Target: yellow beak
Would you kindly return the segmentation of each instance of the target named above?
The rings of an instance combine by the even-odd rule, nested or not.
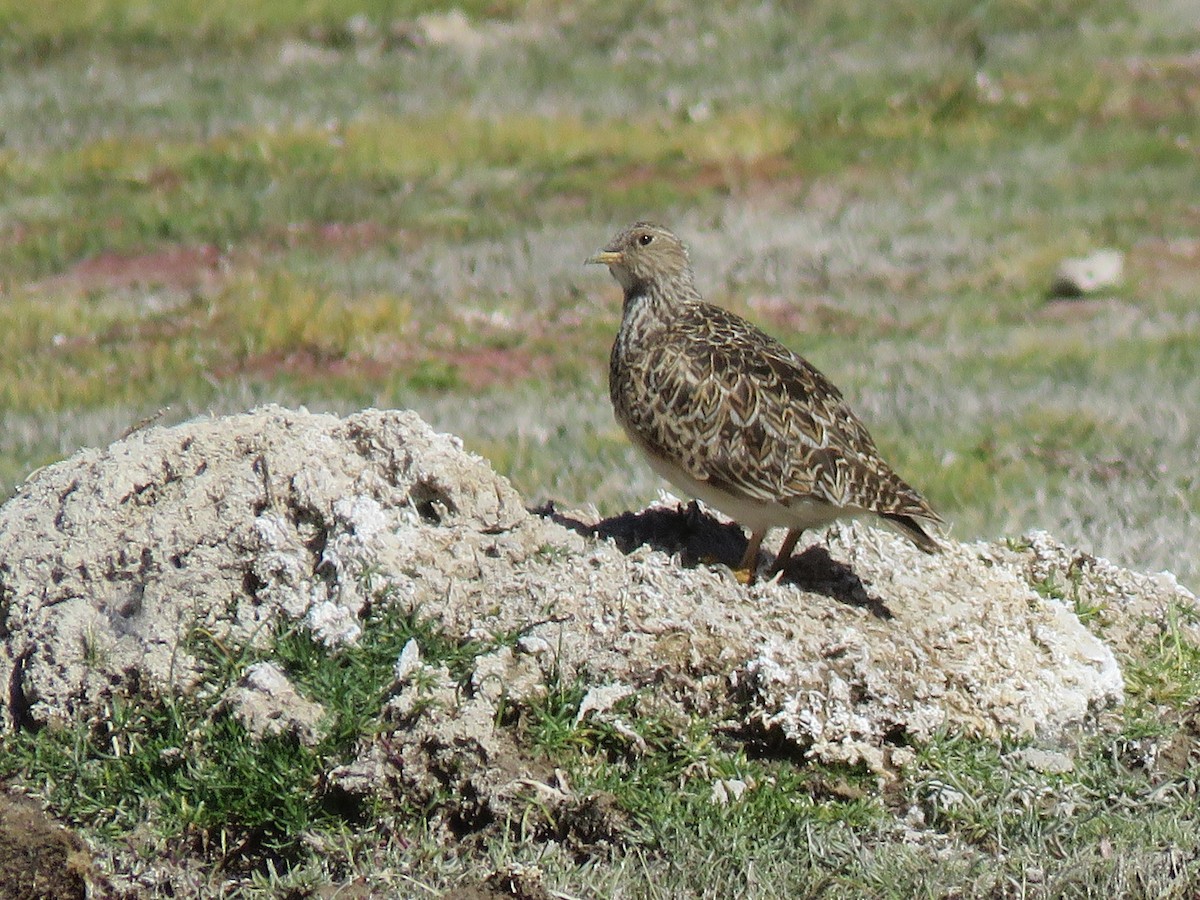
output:
[[[623,255],[620,251],[602,250],[584,260],[584,264],[600,264],[609,265],[621,263],[623,259]]]

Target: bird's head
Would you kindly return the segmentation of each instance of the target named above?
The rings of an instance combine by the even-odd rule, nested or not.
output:
[[[621,231],[600,251],[587,259],[585,263],[607,265],[612,275],[621,285],[627,297],[638,293],[657,293],[670,290],[692,292],[692,274],[687,250],[678,237],[667,228],[652,223],[642,221],[633,224]]]

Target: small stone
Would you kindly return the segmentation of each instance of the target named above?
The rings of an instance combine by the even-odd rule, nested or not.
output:
[[[328,601],[323,601],[312,606],[307,616],[306,623],[317,640],[329,647],[355,643],[361,634],[361,627],[353,613],[344,606]]]
[[[714,779],[711,790],[710,801],[717,805],[724,805],[740,800],[750,785],[745,781],[740,779]]]
[[[1100,249],[1086,256],[1064,259],[1057,269],[1051,288],[1051,297],[1079,297],[1117,286],[1123,280],[1124,255],[1121,251],[1113,249]]]
[[[604,713],[611,709],[621,700],[633,692],[633,688],[625,684],[616,683],[592,687],[584,697],[580,704],[575,721],[576,726],[590,713],[595,712]]]
[[[410,638],[403,648],[394,665],[394,678],[397,683],[404,683],[409,677],[421,664],[421,655],[419,646],[415,638]]]
[[[1038,772],[1045,774],[1064,774],[1074,770],[1074,764],[1071,758],[1062,752],[1033,748],[1026,748],[1008,753],[1006,759],[1026,766]]]
[[[931,784],[931,789],[926,798],[927,807],[934,812],[952,809],[962,804],[967,798],[963,792],[945,783]]]
[[[299,694],[283,672],[271,662],[260,662],[250,665],[237,685],[225,693],[224,702],[250,733],[258,737],[286,734],[293,734],[303,745],[313,746],[319,741],[322,731],[320,724],[325,712],[321,704],[308,700]]]

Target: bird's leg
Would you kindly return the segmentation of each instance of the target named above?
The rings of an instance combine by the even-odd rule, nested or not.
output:
[[[792,553],[804,529],[794,528],[788,531],[772,566],[771,573],[773,575],[782,571],[789,561]]]
[[[756,572],[758,551],[767,531],[763,530],[752,532],[747,544],[746,550],[740,563],[734,571],[735,579],[744,584],[753,583]]]

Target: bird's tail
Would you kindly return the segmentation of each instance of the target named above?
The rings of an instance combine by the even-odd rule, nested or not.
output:
[[[942,548],[932,536],[922,527],[922,523],[913,516],[900,514],[889,514],[882,517],[886,522],[912,541],[920,550],[931,554],[940,552]]]

